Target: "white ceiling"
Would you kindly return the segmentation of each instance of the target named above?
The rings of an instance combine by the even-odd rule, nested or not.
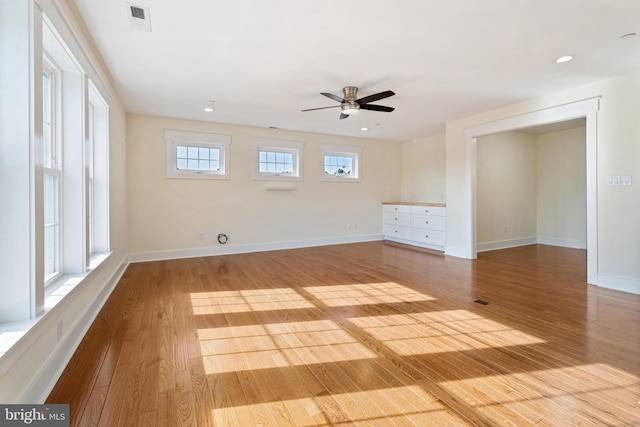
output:
[[[189,0],[132,0],[134,4],[150,8],[151,33],[130,29],[125,0],[74,0],[112,76],[118,95],[128,112],[263,127],[401,141],[405,141],[443,131],[447,121],[620,74],[640,69],[640,37],[622,40],[624,34],[640,31],[640,0],[331,0],[315,1],[293,0]],[[348,85],[359,86],[359,97],[391,89],[397,95],[374,103],[396,108],[392,113],[365,111],[339,121],[339,108],[305,112],[299,110],[339,104],[319,94],[326,91],[341,96],[341,88]],[[568,53],[577,55],[573,61],[557,65],[553,59]],[[202,110],[209,104],[216,110],[210,114]]]

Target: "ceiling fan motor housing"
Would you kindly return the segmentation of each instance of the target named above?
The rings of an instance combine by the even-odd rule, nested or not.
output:
[[[348,86],[343,88],[343,98],[347,101],[355,101],[357,98],[357,94],[358,88],[354,86]]]

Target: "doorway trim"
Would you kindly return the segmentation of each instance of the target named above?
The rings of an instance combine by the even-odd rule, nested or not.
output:
[[[523,128],[560,122],[580,118],[586,118],[586,192],[587,226],[587,283],[597,285],[598,270],[597,209],[597,115],[600,97],[596,97],[587,99],[485,123],[465,128],[466,147],[468,155],[467,160],[467,206],[469,210],[468,215],[467,232],[469,237],[467,252],[472,260],[477,258],[477,239],[476,220],[477,208],[476,204],[477,138],[483,136],[506,131],[516,131]]]

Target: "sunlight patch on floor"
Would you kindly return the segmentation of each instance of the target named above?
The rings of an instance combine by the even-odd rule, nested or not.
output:
[[[349,321],[381,342],[394,352],[403,356],[421,354],[428,354],[520,345],[526,345],[544,343],[544,340],[495,321],[487,319],[475,313],[465,310],[451,310],[434,312],[349,318]]]
[[[315,307],[303,297],[292,289],[288,288],[277,288],[275,289],[253,290],[206,292],[191,293],[191,301],[194,315],[218,314],[278,310],[311,308]]]
[[[308,292],[328,306],[332,307],[341,306],[410,302],[434,300],[434,298],[394,282],[381,283],[357,284],[308,287],[303,288]]]
[[[321,396],[220,408],[212,410],[212,419],[219,425],[234,425],[238,412],[242,412],[256,423],[260,420],[268,424],[274,424],[278,421],[276,417],[285,417],[288,424],[299,426],[327,426],[345,423],[351,424],[360,422],[370,425],[425,425],[466,425],[464,420],[446,409],[442,403],[418,386],[403,386],[377,389],[367,391],[336,393]],[[282,404],[288,413],[282,415]],[[273,414],[274,419],[268,419]]]
[[[640,420],[640,408],[638,400],[640,396],[640,378],[606,364],[596,363],[537,370],[507,374],[499,374],[442,382],[438,384],[453,395],[470,403],[481,412],[497,406],[508,408],[520,414],[528,414],[530,422],[534,423],[542,419],[558,425],[574,425],[589,424],[595,422],[600,425],[636,425]],[[474,400],[469,399],[472,394]]]
[[[376,358],[376,354],[360,343],[338,325],[330,320],[319,320],[302,322],[198,329],[201,352],[206,373],[211,374],[245,370],[279,368],[283,367]]]

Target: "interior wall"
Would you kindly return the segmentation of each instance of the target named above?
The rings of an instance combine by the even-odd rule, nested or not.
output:
[[[364,239],[379,239],[381,235],[381,202],[400,199],[400,144],[380,141],[295,132],[137,115],[128,115],[127,119],[130,250],[134,254],[195,249],[220,248],[216,235],[222,231],[230,237],[225,250],[250,245],[275,246],[284,242],[299,242],[301,247],[310,241],[337,242]],[[166,179],[165,174],[165,144],[164,133],[166,129],[230,134],[230,180]],[[303,161],[304,181],[292,183],[292,191],[268,191],[271,181],[252,180],[252,137],[279,138],[304,142]],[[321,143],[361,146],[361,182],[321,182]]]
[[[504,132],[478,138],[477,149],[477,240],[478,250],[499,247],[516,246],[520,244],[535,242],[537,233],[536,160],[536,137],[530,134],[519,132]]]
[[[446,133],[434,135],[403,143],[401,147],[401,201],[408,202],[445,203],[445,183]]]
[[[537,234],[539,242],[544,243],[577,248],[586,249],[587,214],[586,209],[586,143],[586,129],[582,127],[567,130],[545,133],[536,136],[537,162]]]
[[[640,187],[636,184],[629,186],[608,186],[608,176],[625,175],[640,176],[640,143],[640,121],[636,120],[640,113],[640,71],[596,82],[517,104],[452,121],[446,124],[447,243],[446,254],[468,258],[473,237],[469,225],[471,221],[469,164],[472,153],[467,145],[465,129],[471,127],[571,103],[586,99],[599,98],[599,108],[597,116],[597,154],[595,172],[597,179],[597,270],[596,279],[599,286],[631,292],[640,293],[640,245],[640,222],[635,218],[640,210]]]

